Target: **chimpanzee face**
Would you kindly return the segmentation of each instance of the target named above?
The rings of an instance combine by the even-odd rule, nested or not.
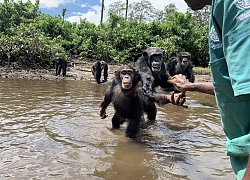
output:
[[[150,60],[151,66],[152,71],[157,72],[159,72],[161,70],[162,62],[162,56],[163,58],[162,54],[154,54],[150,56]]]
[[[182,59],[181,62],[182,60],[182,65],[185,65],[183,66],[187,65],[189,60],[190,60],[190,56],[184,55],[182,55]]]
[[[134,73],[132,69],[122,69],[120,72],[120,78],[122,82],[121,84],[123,89],[126,89],[127,90],[131,88],[133,84],[132,84],[134,77]]]
[[[102,63],[101,64],[101,70],[103,70],[106,66],[106,64]]]
[[[60,63],[60,59],[56,59],[55,61],[58,65]]]

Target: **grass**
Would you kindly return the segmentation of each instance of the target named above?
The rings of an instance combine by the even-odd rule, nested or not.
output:
[[[193,69],[196,75],[197,74],[206,75],[211,73],[210,68],[208,67],[205,68],[201,67],[194,67]]]

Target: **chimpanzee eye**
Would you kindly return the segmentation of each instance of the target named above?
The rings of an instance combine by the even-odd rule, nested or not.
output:
[[[122,76],[123,75],[126,75],[126,71],[121,71]]]
[[[134,72],[131,71],[127,71],[127,74],[130,75]]]
[[[190,59],[189,58],[189,56],[182,56],[182,58]]]

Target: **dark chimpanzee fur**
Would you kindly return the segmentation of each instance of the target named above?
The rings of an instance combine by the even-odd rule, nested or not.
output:
[[[122,123],[128,120],[128,126],[126,130],[126,136],[130,138],[135,138],[136,134],[139,132],[140,126],[144,119],[143,116],[143,112],[146,112],[149,120],[154,120],[156,113],[156,108],[154,103],[148,102],[143,94],[140,79],[140,75],[133,67],[128,65],[123,65],[115,72],[115,76],[110,87],[106,93],[103,101],[100,105],[99,113],[102,119],[106,117],[106,112],[105,110],[112,101],[115,111],[114,117],[113,115],[112,120],[112,124],[113,128],[119,128]]]
[[[193,83],[195,80],[195,78],[193,70],[193,66],[191,60],[191,54],[188,52],[179,52],[177,56],[178,57],[175,57],[169,58],[166,64],[166,71],[169,76],[173,76],[178,74],[182,74],[185,75],[188,80]],[[169,89],[168,87],[169,90],[174,90],[174,86],[172,84]],[[166,88],[165,90],[167,90]]]
[[[164,55],[164,51],[161,49],[157,47],[148,47],[143,53],[141,57],[137,60],[136,64],[136,68],[139,72],[141,76],[142,80],[143,86],[146,86],[148,84],[148,80],[150,79],[152,83],[153,92],[157,86],[163,87],[163,88],[167,86],[167,81],[169,78],[168,74],[166,73],[165,66],[163,59]]]
[[[102,81],[103,83],[107,81],[108,75],[108,64],[104,61],[96,61],[93,65],[91,69],[91,70],[96,82],[99,84],[101,83],[100,78],[101,80],[101,73],[103,69],[103,74],[104,80]]]
[[[144,94],[150,97],[152,93],[156,91],[156,87],[160,86],[161,88],[165,88],[169,86],[169,83],[167,82],[169,78],[169,74],[166,73],[165,66],[163,58],[164,58],[164,51],[161,49],[157,47],[148,47],[143,53],[141,57],[137,60],[136,64],[136,68],[139,72],[140,73],[143,85]],[[148,97],[147,101],[149,101],[154,104],[154,100]],[[158,104],[163,104],[166,102],[157,101]],[[157,111],[157,109],[153,109],[153,111]]]
[[[56,76],[59,75],[60,75],[62,69],[62,74],[65,78],[66,74],[67,64],[67,60],[66,62],[63,58],[57,57],[56,58],[54,62],[56,72]]]

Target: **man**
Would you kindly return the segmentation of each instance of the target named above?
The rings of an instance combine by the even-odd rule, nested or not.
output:
[[[250,58],[249,54],[250,48],[250,0],[185,0],[189,7],[194,10],[202,9],[205,5],[212,5],[210,22],[209,41],[210,64],[212,75],[212,84],[210,83],[195,85],[193,90],[204,92],[210,92],[214,87],[214,92],[221,117],[223,130],[224,130],[227,140],[226,146],[227,154],[230,158],[231,164],[238,180],[250,180],[250,163],[248,160],[250,152],[250,74]],[[174,83],[178,88],[179,83]]]

